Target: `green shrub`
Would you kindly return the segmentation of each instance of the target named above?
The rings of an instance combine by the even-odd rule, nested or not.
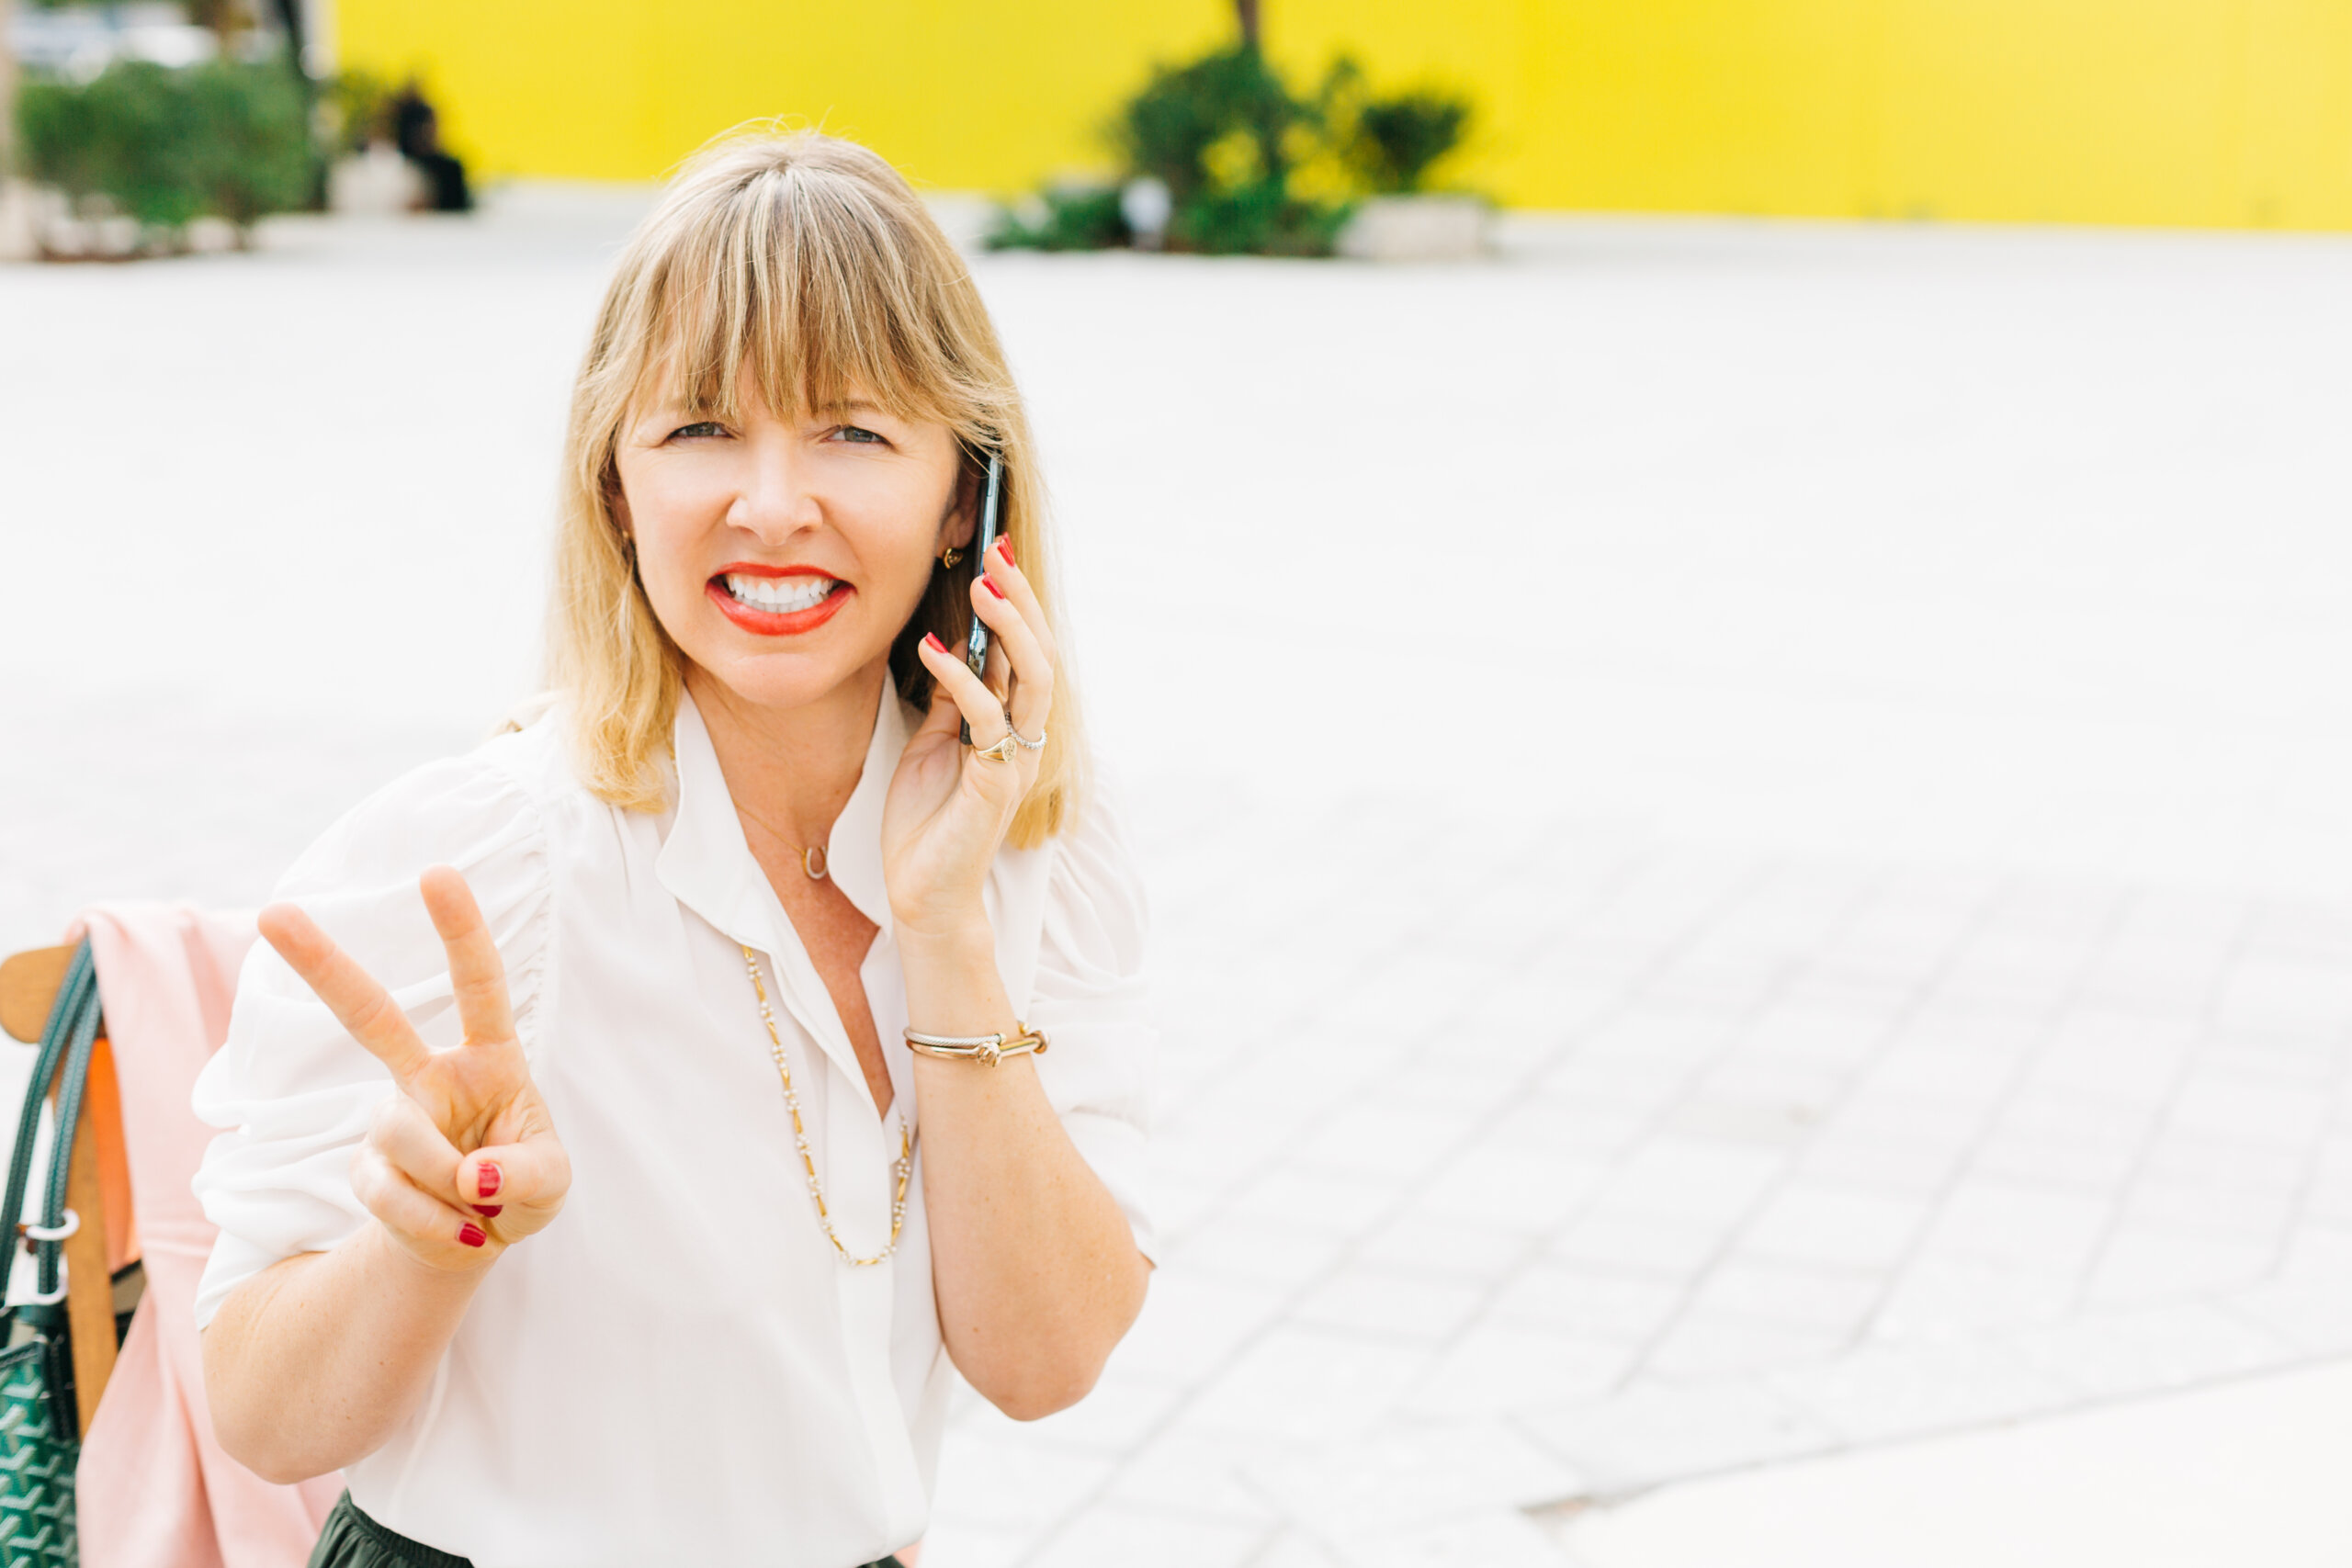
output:
[[[984,243],[992,247],[1059,251],[1116,248],[1131,243],[1133,236],[1123,211],[1118,189],[1099,187],[1051,187],[1034,201],[1002,209]]]
[[[320,83],[320,96],[331,134],[328,138],[337,152],[353,152],[364,150],[371,141],[390,140],[393,133],[390,107],[395,90],[390,83],[363,69],[346,68]]]
[[[1169,249],[1216,254],[1328,254],[1357,197],[1421,189],[1431,167],[1459,144],[1471,114],[1467,101],[1426,89],[1381,98],[1369,95],[1362,69],[1345,56],[1335,62],[1312,100],[1295,96],[1254,45],[1243,41],[1180,66],[1159,68],[1114,120],[1110,136],[1125,168],[1121,182],[1154,178],[1166,187],[1171,210],[1163,242]],[[1114,188],[1047,194],[1003,212],[987,242],[993,246],[1059,250],[1111,247],[1135,243]]]
[[[1430,169],[1460,145],[1471,118],[1471,105],[1464,98],[1424,87],[1384,97],[1372,96],[1361,65],[1343,55],[1331,65],[1316,97],[1317,116],[1325,138],[1346,169],[1352,187],[1368,195],[1405,194],[1425,189]]]
[[[1216,254],[1328,255],[1339,231],[1351,209],[1346,205],[1306,200],[1292,195],[1282,179],[1261,180],[1229,191],[1209,191],[1175,209],[1166,240],[1170,249]]]
[[[1216,254],[1327,254],[1347,211],[1345,203],[1314,198],[1299,190],[1295,177],[1301,155],[1312,153],[1317,124],[1317,108],[1295,96],[1255,46],[1242,42],[1182,66],[1160,69],[1120,116],[1114,133],[1133,177],[1150,176],[1167,186],[1172,209],[1165,239],[1168,248]]]
[[[1284,136],[1311,112],[1293,96],[1255,48],[1238,44],[1182,67],[1161,68],[1119,117],[1114,135],[1133,174],[1160,178],[1179,212],[1204,195],[1280,176],[1286,167]],[[1245,158],[1255,165],[1248,174],[1233,168]]]
[[[1458,144],[1470,112],[1466,101],[1419,91],[1366,104],[1349,145],[1349,159],[1376,193],[1407,193],[1421,188],[1429,168]]]
[[[297,209],[308,204],[316,176],[302,95],[290,66],[283,62],[243,62],[223,60],[178,70],[141,62],[119,62],[85,85],[42,79],[27,80],[19,93],[19,128],[28,171],[35,180],[57,186],[77,198],[102,197],[143,225],[170,231],[202,215],[224,218],[243,230],[270,212]]]

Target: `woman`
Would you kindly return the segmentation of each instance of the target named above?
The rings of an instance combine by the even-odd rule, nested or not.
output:
[[[1023,412],[983,307],[960,261],[896,172],[855,145],[809,135],[726,142],[688,167],[628,246],[604,303],[572,403],[550,636],[556,704],[539,721],[398,782],[333,828],[283,883],[197,1105],[219,1127],[198,1188],[220,1233],[197,1304],[215,1428],[228,1451],[274,1479],[349,1472],[313,1563],[634,1564],[750,1562],[832,1568],[885,1561],[922,1535],[952,1366],[1009,1416],[1031,1419],[1081,1397],[1139,1309],[1148,1271],[1139,1194],[1146,1055],[1139,890],[1114,818],[1088,793],[1079,710],[1057,656],[1040,492]],[[1005,543],[972,551],[989,454],[1001,460]],[[955,650],[976,613],[992,642],[983,682]]]

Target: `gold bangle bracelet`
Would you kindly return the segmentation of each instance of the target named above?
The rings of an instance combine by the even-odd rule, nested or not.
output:
[[[910,1049],[918,1054],[944,1059],[972,1061],[992,1067],[1006,1056],[1044,1053],[1047,1048],[1047,1038],[1041,1032],[1030,1030],[1025,1024],[1016,1023],[1017,1032],[1010,1035],[1001,1032],[982,1036],[955,1037],[926,1034],[909,1029],[903,1035]]]

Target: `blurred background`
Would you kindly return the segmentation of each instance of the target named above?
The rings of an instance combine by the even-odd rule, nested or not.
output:
[[[959,1405],[925,1568],[1478,1564],[2321,1563],[2352,1551],[2326,1463],[2352,1439],[2352,471],[2342,460],[2352,318],[2352,5],[2341,0],[1654,0],[1654,4],[771,6],[255,0],[83,7],[0,4],[0,953],[51,942],[84,903],[147,897],[251,906],[325,824],[401,770],[473,743],[532,690],[561,412],[603,277],[664,170],[737,121],[775,116],[860,138],[904,168],[967,255],[1033,404],[1056,497],[1079,669],[1156,889],[1162,1001],[1162,1264],[1144,1321],[1088,1403],[1029,1427]]]
[[[2155,6],[2118,0],[1984,0],[1962,7],[1915,0],[1664,0],[1637,6],[1574,0],[1472,0],[1439,6],[1385,0],[1268,0],[1260,28],[1275,68],[1310,81],[1342,51],[1363,59],[1380,80],[1451,86],[1476,103],[1480,127],[1453,174],[1511,207],[1883,218],[2327,228],[2352,223],[2352,110],[2345,82],[2352,15],[2312,0],[2192,0]],[[786,107],[886,148],[910,175],[945,189],[1002,190],[1102,164],[1092,130],[1154,64],[1205,54],[1236,32],[1232,7],[1210,0],[1102,11],[1080,4],[894,5],[834,11],[720,3],[684,24],[656,0],[503,6],[353,0],[316,24],[346,62],[390,76],[424,69],[448,96],[450,142],[495,173],[619,180],[654,177],[716,129]]]

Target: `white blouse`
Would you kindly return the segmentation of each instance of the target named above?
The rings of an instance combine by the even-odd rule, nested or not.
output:
[[[763,954],[817,1167],[843,1246],[867,1257],[888,1242],[898,1126],[879,1114],[831,998],[744,838],[706,729],[690,701],[680,705],[671,814],[624,813],[594,798],[575,778],[560,721],[548,719],[405,776],[339,821],[292,867],[277,894],[299,902],[396,998],[430,1046],[448,1049],[458,1036],[445,956],[416,890],[421,870],[446,862],[467,876],[503,955],[522,1043],[572,1163],[574,1181],[561,1215],[498,1260],[479,1290],[416,1414],[346,1475],[356,1504],[390,1529],[489,1568],[758,1562],[795,1568],[847,1568],[877,1559],[923,1534],[952,1370],[941,1345],[921,1182],[920,1108],[903,1040],[907,1006],[879,858],[882,802],[908,734],[908,713],[887,688],[862,777],[830,838],[830,874],[879,931],[861,973],[897,1098],[918,1138],[902,1240],[890,1262],[853,1269],[820,1233],[740,943]],[[1144,1201],[1148,1063],[1156,1037],[1145,1006],[1145,901],[1114,813],[1090,798],[1074,826],[1039,849],[1000,853],[985,897],[1014,1012],[1052,1039],[1035,1069],[1069,1136],[1150,1247]],[[198,1081],[196,1112],[219,1128],[195,1187],[219,1235],[196,1304],[202,1325],[238,1284],[288,1255],[332,1247],[367,1221],[347,1170],[390,1078],[265,943],[242,974],[228,1040]]]

